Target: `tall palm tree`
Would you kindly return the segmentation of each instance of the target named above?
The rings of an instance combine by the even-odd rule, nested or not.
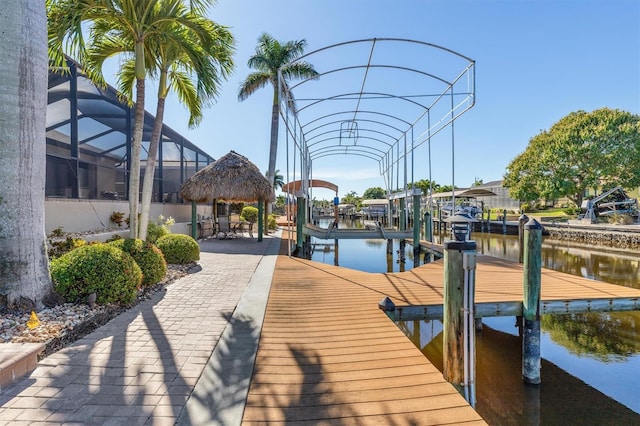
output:
[[[170,22],[161,36],[152,36],[147,39],[147,51],[148,57],[145,62],[149,75],[158,79],[158,88],[156,112],[146,163],[142,194],[140,221],[138,238],[146,239],[154,181],[156,159],[162,127],[166,98],[170,90],[174,90],[180,100],[190,112],[189,127],[195,127],[202,121],[203,107],[209,105],[218,95],[221,82],[228,77],[233,67],[234,39],[228,29],[198,15],[191,15],[194,24],[190,29]],[[98,42],[93,46],[89,55],[92,64],[99,68],[108,57],[127,52],[132,53],[131,44],[127,39],[113,39],[106,34],[97,38]],[[120,91],[131,97],[135,80],[135,58],[131,57],[123,63],[119,77]]]
[[[143,132],[147,49],[146,39],[155,36],[161,36],[170,22],[191,28],[190,9],[180,0],[46,0],[49,23],[49,54],[53,66],[66,67],[64,53],[68,54],[86,66],[85,70],[91,79],[98,85],[105,85],[101,69],[89,65],[87,60],[88,47],[94,44],[104,35],[128,39],[134,47],[136,90],[133,138],[131,144],[129,187],[130,238],[136,238],[138,230],[138,222],[140,175],[140,155]],[[89,25],[89,41],[85,44],[83,29],[84,23]],[[192,4],[205,6],[212,0],[191,0]]]
[[[274,176],[273,185],[274,189],[282,189],[285,183],[284,181],[284,177],[280,172],[280,170],[276,170],[274,174]]]
[[[49,275],[44,226],[44,207],[46,151],[47,61],[46,28],[46,16],[44,4],[37,0],[3,0],[0,16],[0,57],[0,80],[2,84],[0,91],[0,183],[0,277],[0,307],[5,306],[27,310],[40,308],[53,291]]]
[[[285,81],[283,90],[287,92],[286,82],[291,79],[307,79],[316,77],[318,74],[311,64],[304,61],[291,62],[303,55],[307,40],[291,41],[281,43],[268,34],[264,32],[259,38],[255,53],[248,61],[248,66],[258,71],[249,74],[240,87],[238,95],[238,100],[243,101],[258,90],[270,84],[273,88],[273,97],[271,131],[268,169],[267,176],[268,181],[273,183],[274,179],[277,151],[280,102],[278,87],[278,70]],[[265,208],[265,223],[269,212]]]

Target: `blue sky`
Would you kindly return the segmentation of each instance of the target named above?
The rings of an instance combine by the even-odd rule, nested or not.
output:
[[[217,158],[233,150],[245,155],[263,171],[267,171],[272,91],[267,87],[243,102],[237,101],[239,83],[252,71],[245,64],[254,52],[258,36],[264,31],[281,41],[307,39],[308,52],[336,43],[366,38],[398,37],[428,42],[456,51],[476,61],[476,105],[455,121],[455,172],[452,171],[451,146],[447,140],[432,144],[432,178],[439,183],[468,187],[477,177],[485,182],[501,179],[509,162],[526,148],[529,140],[571,112],[609,107],[640,114],[640,2],[636,0],[518,0],[487,1],[427,0],[315,0],[220,0],[209,14],[213,20],[230,28],[236,39],[235,71],[223,87],[217,103],[207,111],[199,129],[187,129],[187,114],[174,96],[168,98],[165,123]],[[360,196],[368,187],[384,186],[376,161],[353,157],[339,159],[329,156],[326,161],[314,161],[314,176],[332,181],[339,186],[339,196],[355,190]],[[430,177],[425,157],[416,160],[415,180]],[[277,169],[286,172],[286,149],[281,141]],[[147,110],[154,112],[155,100],[148,91]],[[318,191],[317,198],[331,199],[333,193]]]

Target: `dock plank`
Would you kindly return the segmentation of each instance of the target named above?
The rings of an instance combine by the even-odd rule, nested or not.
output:
[[[390,297],[397,306],[442,305],[444,292],[444,264],[440,260],[402,273],[369,273],[280,255],[277,260],[260,340],[256,362],[242,424],[274,423],[362,425],[375,424],[454,424],[475,425],[486,424],[457,391],[377,306],[384,297]],[[519,264],[478,254],[476,274],[476,303],[522,302],[523,282],[523,267]],[[556,301],[622,298],[640,298],[640,290],[591,280],[542,268],[541,302]]]
[[[330,265],[322,265],[302,259],[278,256],[263,326],[256,362],[242,423],[349,424],[365,425],[370,424],[486,424],[457,391],[376,305],[394,285],[392,279],[382,274],[370,274]],[[407,300],[422,300],[432,294],[432,290],[404,280],[397,283],[400,293],[408,294]]]

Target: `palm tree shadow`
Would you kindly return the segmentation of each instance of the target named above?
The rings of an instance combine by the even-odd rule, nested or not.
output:
[[[254,373],[254,366],[260,331],[252,319],[227,313],[221,315],[227,320],[228,324],[204,370],[178,422],[182,425],[207,424],[229,424],[242,417],[251,378]]]
[[[121,314],[73,344],[39,362],[40,368],[34,372],[31,383],[36,386],[43,386],[44,381],[47,388],[59,391],[47,399],[43,407],[54,414],[57,422],[92,422],[97,424],[108,421],[112,417],[115,410],[126,408],[137,411],[135,416],[145,418],[152,414],[143,404],[144,395],[144,386],[135,388],[135,384],[140,384],[142,365],[127,364],[126,351],[128,336],[126,332],[140,313],[158,303],[164,295],[162,291],[152,300],[137,306]],[[21,391],[17,389],[12,395],[17,396]],[[129,384],[134,386],[127,391]],[[125,415],[121,410],[120,414]]]

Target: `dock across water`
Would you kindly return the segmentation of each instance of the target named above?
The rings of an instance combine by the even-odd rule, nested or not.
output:
[[[399,307],[401,318],[436,315],[443,302],[444,289],[443,264],[437,261],[402,273],[367,273],[280,255],[276,263],[255,365],[242,424],[269,422],[289,422],[297,424],[486,424],[458,392],[378,307],[380,300],[388,296]],[[640,309],[640,290],[600,282],[543,269],[541,307],[553,306],[556,311],[560,305],[566,310],[621,310]],[[522,304],[522,265],[485,256],[478,256],[476,276],[476,303],[486,315],[517,315],[513,308]]]

